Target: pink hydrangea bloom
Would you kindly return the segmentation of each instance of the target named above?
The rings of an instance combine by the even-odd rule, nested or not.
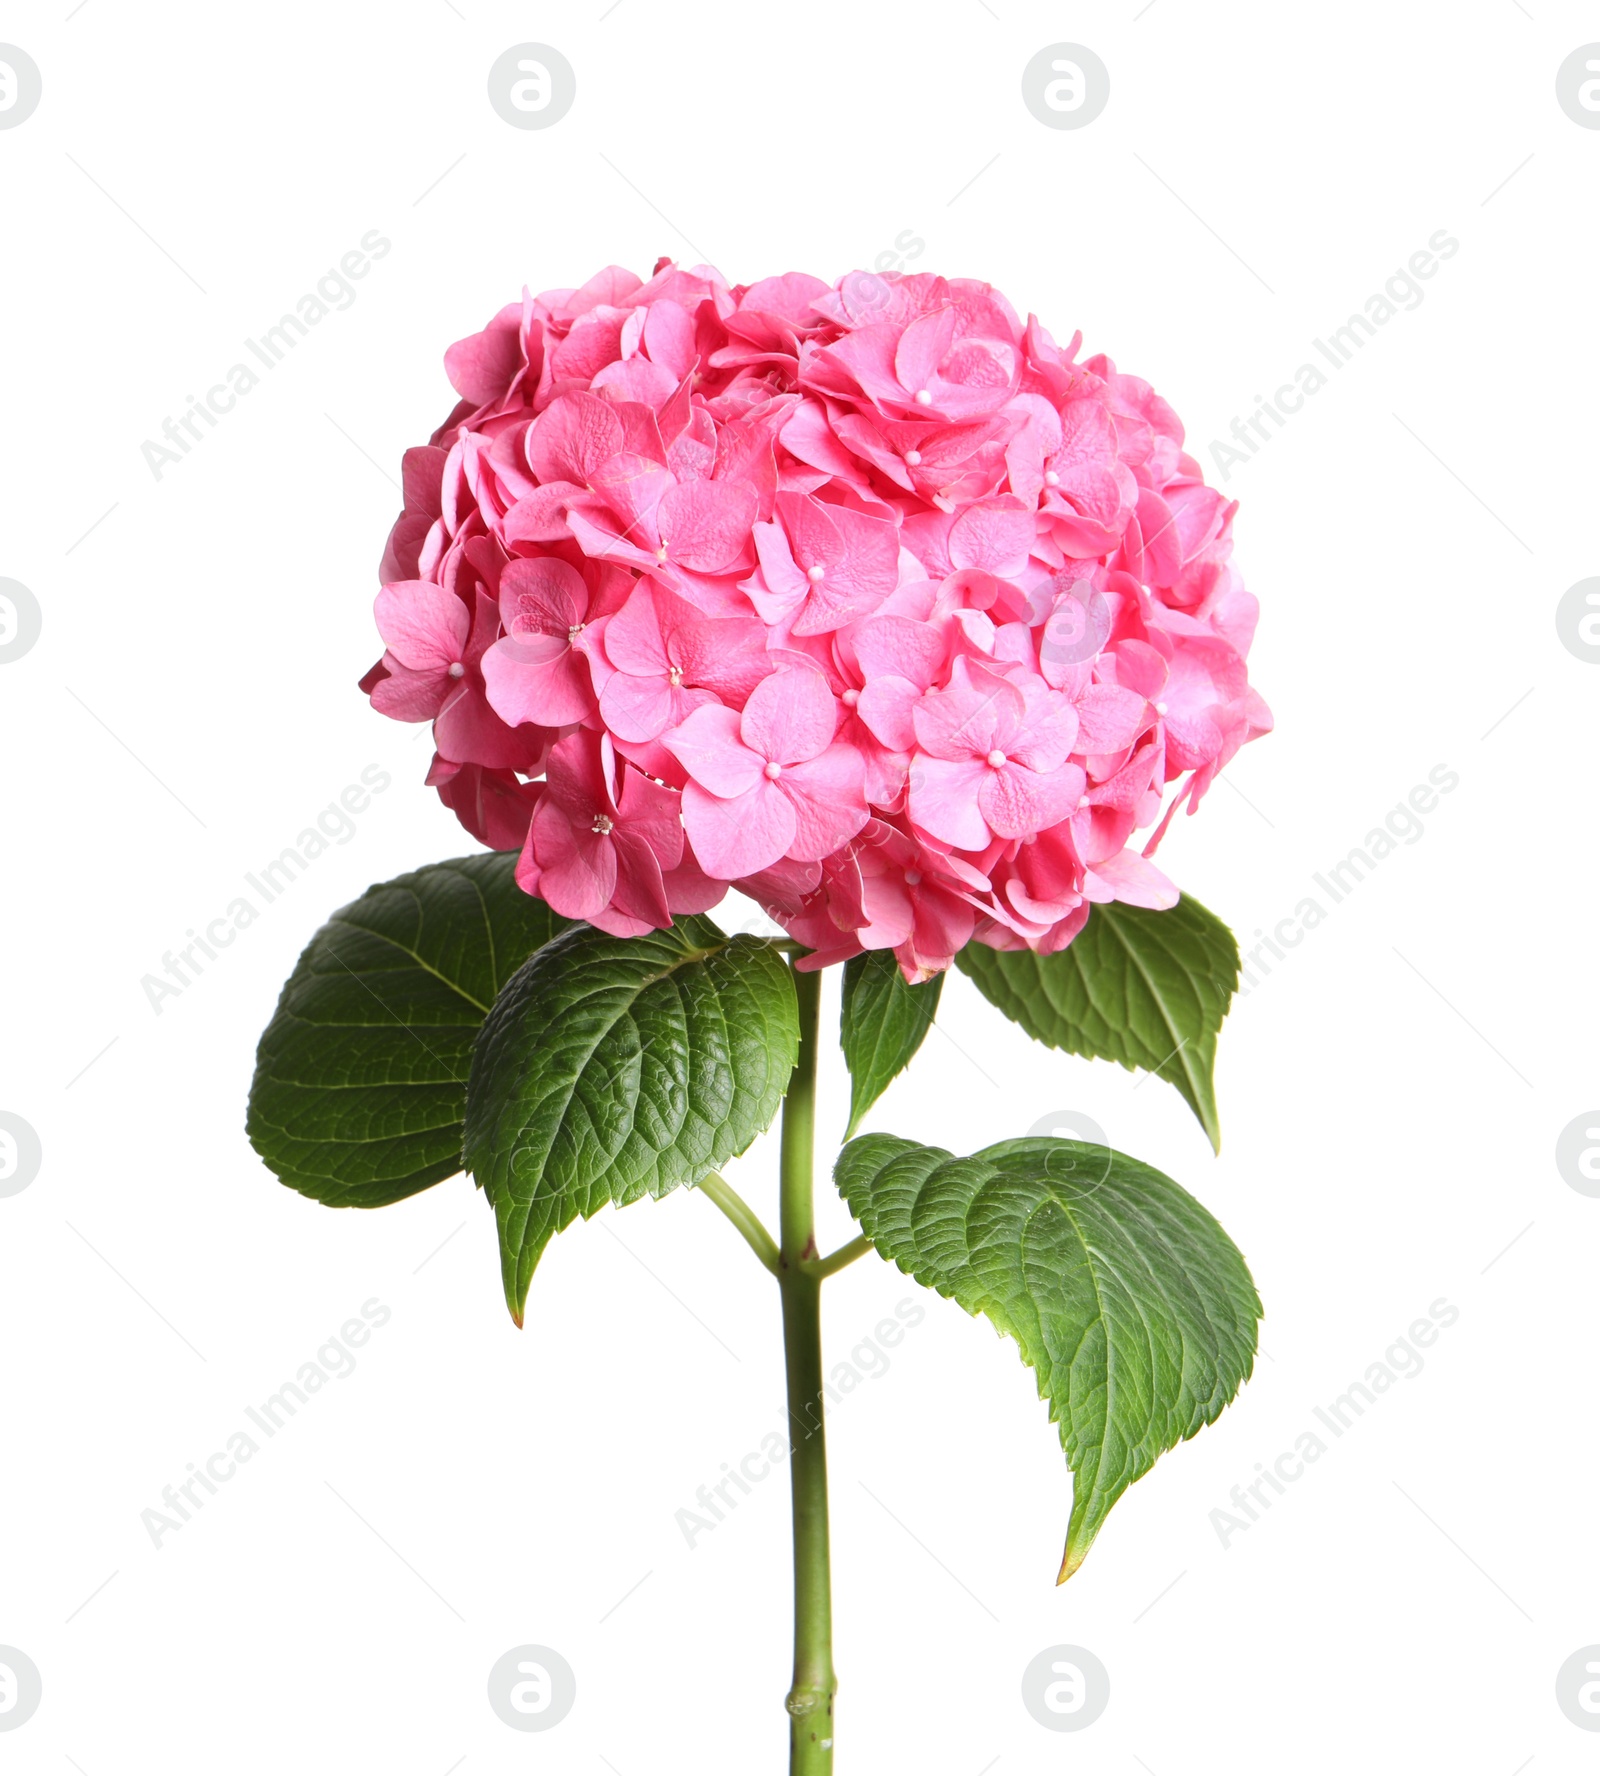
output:
[[[945,968],[968,941],[1051,953],[1071,942],[1098,901],[1169,907],[1178,892],[1150,859],[1180,802],[1191,812],[1237,749],[1272,726],[1245,668],[1258,610],[1231,563],[1233,506],[1205,484],[1175,414],[1148,384],[1054,339],[985,283],[925,275],[850,274],[833,286],[799,272],[731,288],[713,269],[661,262],[648,282],[613,266],[578,288],[527,294],[445,355],[459,403],[429,442],[404,454],[404,506],[384,553],[376,617],[387,651],[361,683],[383,714],[433,724],[436,753],[427,781],[481,842],[520,853],[516,879],[563,914],[630,936],[713,906],[730,885],[750,895],[812,952],[811,966],[889,948],[911,981]]]

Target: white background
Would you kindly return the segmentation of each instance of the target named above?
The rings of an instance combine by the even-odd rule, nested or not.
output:
[[[0,1213],[0,1636],[41,1668],[44,1705],[0,1750],[18,1776],[80,1771],[747,1772],[782,1768],[788,1651],[787,1482],[771,1477],[691,1553],[673,1515],[783,1422],[777,1306],[769,1281],[710,1205],[686,1192],[572,1229],[549,1249],[520,1336],[504,1314],[491,1216],[464,1179],[377,1214],[327,1212],[275,1184],[242,1135],[255,1040],[300,949],[329,911],[384,876],[472,848],[422,782],[428,744],[371,713],[353,683],[378,652],[369,608],[401,454],[449,410],[441,352],[519,294],[670,254],[743,280],[795,268],[835,276],[915,239],[918,268],[979,277],[1158,385],[1201,456],[1441,228],[1460,252],[1232,479],[1239,560],[1263,607],[1252,672],[1280,721],[1163,847],[1164,867],[1252,943],[1440,764],[1461,784],[1232,1014],[1220,1045],[1221,1159],[1165,1084],[1038,1049],[954,977],[935,1036],[868,1123],[966,1151],[1069,1109],[1195,1190],[1247,1253],[1268,1308],[1258,1372],[1233,1408],[1126,1495],[1078,1577],[1053,1588],[1070,1487],[1053,1432],[1011,1347],[943,1301],[832,1420],[840,1774],[1182,1776],[1211,1771],[1589,1772],[1600,1748],[1556,1707],[1557,1667],[1600,1636],[1594,1509],[1597,1201],[1567,1186],[1553,1160],[1558,1132],[1595,1103],[1592,751],[1600,672],[1561,647],[1554,606],[1596,562],[1596,194],[1600,141],[1557,107],[1556,67],[1600,32],[1600,10],[1553,0],[1300,8],[1194,0],[756,6],[749,1],[510,6],[475,0],[268,9],[60,1],[0,6],[0,32],[44,71],[38,113],[0,138],[0,282],[5,348],[0,569],[39,598],[44,638],[0,675],[7,804],[0,1105],[39,1130],[43,1169]],[[157,1551],[139,1517],[373,1296],[393,1310],[360,1359]],[[357,294],[158,482],[139,450],[372,228],[393,243]],[[158,1017],[140,982],[371,763],[395,780],[327,854]],[[1460,1310],[1417,1378],[1398,1384],[1225,1551],[1210,1518],[1440,1296]],[[558,1648],[577,1672],[578,1705],[557,1731],[518,1736],[486,1704],[490,1664],[525,1641]],[[1111,1705],[1090,1731],[1057,1738],[1023,1710],[1022,1668],[1055,1643],[1088,1646],[1111,1672]],[[553,129],[515,131],[486,102],[490,62],[527,40],[557,45],[577,69],[577,104]],[[1045,129],[1019,96],[1028,58],[1060,40],[1089,44],[1111,69],[1111,104],[1088,129]],[[870,1257],[829,1286],[826,1335],[835,1362],[918,1287]],[[772,1142],[730,1173],[769,1214],[776,1207]],[[823,1135],[842,1129],[842,1064],[828,1051]]]

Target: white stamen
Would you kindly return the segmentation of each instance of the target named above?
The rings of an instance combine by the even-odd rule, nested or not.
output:
[[[1164,701],[1157,701],[1154,706],[1158,714],[1164,717],[1168,712],[1168,704]]]
[[[1045,482],[1048,486],[1055,487],[1060,484],[1060,477],[1057,472],[1050,470],[1045,473],[1044,478]]]
[[[922,879],[921,872],[914,868],[909,868],[904,871],[904,880],[908,886],[918,886]]]
[[[927,388],[917,390],[913,397],[916,404],[926,407],[932,404],[933,396]]]
[[[764,776],[770,780],[775,780],[781,776],[783,767],[778,761],[768,761],[764,767]]]
[[[998,748],[987,753],[986,763],[992,768],[999,769],[1007,763],[1007,755]]]
[[[458,679],[464,675],[466,669],[464,663],[460,661],[454,661],[448,668],[448,676],[453,679]]]
[[[569,627],[567,634],[568,644],[575,644],[584,632],[585,625],[581,623]]]
[[[592,829],[596,834],[605,835],[612,833],[614,823],[610,817],[603,814],[595,815],[592,825]]]
[[[905,452],[903,459],[906,464],[913,467],[920,465],[922,458],[920,451],[913,449]]]
[[[847,707],[854,708],[859,702],[860,692],[853,688],[848,688],[842,692],[842,700]]]
[[[813,583],[818,583],[824,578],[825,570],[822,565],[816,564],[807,569],[807,578]]]

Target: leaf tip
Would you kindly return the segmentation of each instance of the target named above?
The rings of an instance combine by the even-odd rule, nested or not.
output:
[[[1056,1581],[1057,1587],[1063,1585],[1080,1569],[1087,1552],[1087,1547],[1075,1547],[1070,1535],[1066,1544],[1060,1569]]]

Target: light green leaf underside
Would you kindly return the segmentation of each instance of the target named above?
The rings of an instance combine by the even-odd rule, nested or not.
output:
[[[917,1280],[987,1319],[1018,1344],[1024,1362],[1034,1369],[1075,1481],[1060,1581],[1077,1570],[1115,1502],[1163,1453],[1216,1419],[1252,1370],[1261,1307],[1244,1259],[1201,1204],[1160,1172],[1107,1148],[1048,1137],[1001,1142],[965,1159],[889,1135],[868,1134],[847,1145],[834,1168],[839,1190],[879,1252]]]
[[[1213,1079],[1216,1039],[1239,978],[1239,950],[1229,929],[1197,901],[1185,895],[1173,909],[1156,911],[1113,903],[1095,905],[1083,930],[1066,949],[1048,956],[969,945],[958,954],[958,965],[997,1007],[1041,1043],[1089,1058],[1105,1058],[1155,1073],[1175,1086],[1197,1115],[1214,1149],[1221,1147]]]

